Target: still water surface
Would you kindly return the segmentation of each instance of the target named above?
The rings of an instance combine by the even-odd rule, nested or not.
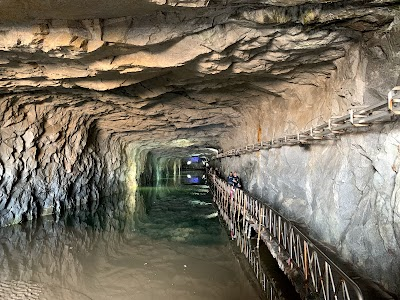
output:
[[[135,211],[130,210],[128,205],[110,198],[95,214],[78,214],[67,216],[56,222],[51,218],[45,218],[36,222],[0,229],[0,299],[186,299],[261,299],[244,274],[232,253],[227,234],[219,223],[215,209],[211,204],[211,199],[206,185],[192,185],[193,181],[185,173],[178,184],[160,187],[140,189],[137,194]]]

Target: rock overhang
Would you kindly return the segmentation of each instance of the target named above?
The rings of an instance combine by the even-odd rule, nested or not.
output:
[[[49,1],[40,6],[34,2],[10,1],[3,4],[0,43],[0,92],[4,98],[17,95],[20,102],[52,105],[90,116],[100,131],[141,147],[175,155],[210,147],[217,149],[224,135],[238,127],[245,120],[241,113],[244,107],[271,95],[280,96],[286,84],[314,84],[316,77],[327,78],[336,68],[335,61],[344,57],[351,46],[360,42],[365,35],[384,30],[396,18],[396,1],[251,1],[134,1],[105,1],[93,3],[86,1]],[[184,147],[176,146],[177,141],[187,141]]]

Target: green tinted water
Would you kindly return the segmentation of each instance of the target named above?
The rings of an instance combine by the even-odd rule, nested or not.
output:
[[[34,223],[0,229],[0,299],[259,299],[258,294],[249,282],[232,254],[227,234],[220,225],[207,188],[203,185],[177,185],[152,188],[143,188],[138,191],[135,213],[128,210],[127,205],[117,199],[110,199],[94,214],[82,213],[68,216],[56,222],[51,218],[45,218]]]

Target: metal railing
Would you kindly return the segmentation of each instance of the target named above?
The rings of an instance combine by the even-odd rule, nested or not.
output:
[[[210,187],[213,194],[213,199],[217,206],[221,217],[225,222],[231,232],[231,237],[236,240],[236,244],[247,259],[265,295],[267,300],[277,300],[281,299],[272,282],[263,269],[260,259],[258,248],[253,245],[250,238],[250,234],[251,232],[249,226],[238,226],[237,222],[240,220],[234,218],[233,214],[234,210],[229,208],[229,200],[233,195],[228,187],[221,184],[214,175],[209,175],[210,183]]]
[[[248,240],[252,228],[257,234],[257,249],[261,240],[266,241],[273,241],[279,246],[279,252],[284,252],[288,258],[285,263],[290,269],[297,268],[304,281],[304,295],[313,296],[317,299],[324,299],[347,300],[354,299],[363,300],[363,295],[358,285],[335,264],[305,235],[295,226],[276,211],[264,203],[242,190],[234,189],[221,179],[212,174],[210,178],[214,201],[218,208],[221,216],[230,228],[232,236],[238,237],[238,244],[249,260],[255,260],[252,256],[253,251],[249,249]],[[259,263],[256,268],[251,261],[254,270],[259,272]],[[243,236],[247,236],[248,238],[243,240]]]
[[[252,152],[285,146],[304,144],[308,144],[313,141],[324,140],[333,140],[338,139],[338,136],[349,132],[348,130],[352,128],[365,127],[380,122],[386,122],[391,121],[396,116],[400,114],[400,86],[396,86],[389,92],[387,101],[383,101],[377,104],[366,107],[354,107],[348,110],[348,114],[341,117],[332,117],[326,122],[319,125],[295,134],[288,135],[265,142],[248,145],[244,147],[236,149],[232,149],[226,152],[219,153],[215,158],[220,158],[241,155],[247,153]]]
[[[268,300],[276,300],[280,299],[280,298],[271,281],[266,274],[261,264],[260,257],[258,252],[256,248],[252,244],[250,240],[250,232],[245,232],[241,230],[237,230],[235,238],[237,242],[237,246],[239,247],[241,251],[247,259],[260,285]]]

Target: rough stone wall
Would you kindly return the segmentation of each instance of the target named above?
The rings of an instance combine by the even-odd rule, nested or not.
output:
[[[181,167],[181,157],[170,157],[160,156],[156,155],[153,159],[154,159],[153,168],[155,171],[155,182],[157,185],[161,185],[164,183],[175,183],[179,174]]]
[[[124,171],[124,162],[126,158],[122,144],[108,136],[102,134],[96,128],[95,119],[77,108],[57,107],[43,103],[35,103],[37,98],[25,96],[24,100],[30,99],[31,103],[25,101],[17,95],[12,96],[3,96],[0,102],[0,226],[17,223],[25,219],[32,219],[39,215],[53,213],[58,214],[67,209],[93,209],[98,205],[100,197],[108,194],[122,191],[124,182],[120,176]]]
[[[396,82],[399,72],[398,37],[391,37],[398,29],[399,19],[397,1],[256,0],[251,3],[246,0],[209,1],[197,0],[157,1],[53,0],[39,4],[6,0],[0,13],[0,194],[0,227],[52,212],[57,215],[64,210],[96,208],[101,197],[125,190],[129,199],[124,203],[112,202],[117,206],[127,204],[132,211],[136,208],[134,193],[139,172],[155,165],[155,177],[162,178],[178,166],[173,160],[166,158],[220,147],[228,149],[240,143],[254,143],[259,137],[267,140],[283,133],[297,131],[344,111],[352,104],[373,103],[381,99]],[[287,188],[280,174],[276,174],[276,189],[283,192]],[[292,154],[277,157],[273,167],[279,169]],[[294,161],[308,165],[309,159],[317,160],[307,152]],[[257,177],[260,185],[273,186],[262,177]],[[152,148],[156,153],[154,158],[148,158],[146,152]],[[251,164],[238,171],[250,172]],[[309,180],[316,187],[317,181],[316,176]],[[337,151],[346,152],[348,146],[344,145]],[[300,192],[297,198],[309,199]],[[350,166],[346,165],[343,172],[350,172]],[[295,179],[290,186],[301,185]],[[151,175],[141,180],[150,181]]]
[[[242,124],[240,128],[221,138],[222,149],[230,149],[238,146],[237,141],[247,145],[259,142],[258,138],[264,141],[281,137],[287,134],[296,134],[303,130],[324,122],[333,116],[340,116],[346,113],[348,108],[355,105],[362,105],[365,86],[365,71],[367,62],[364,58],[360,46],[354,45],[346,49],[346,56],[335,61],[335,68],[325,74],[304,74],[302,81],[291,82],[276,80],[272,81],[257,81],[252,84],[258,87],[260,91],[254,90],[251,94],[243,95],[246,101],[241,101],[241,107],[237,109],[241,115]],[[384,100],[385,95],[381,95],[381,99],[373,99],[377,101]],[[262,90],[269,90],[267,94]]]
[[[6,0],[0,13],[0,93],[42,92],[47,93],[56,91],[80,100],[82,106],[93,99],[98,99],[90,108],[99,112],[98,124],[105,130],[129,141],[156,148],[171,149],[174,153],[182,142],[189,146],[220,147],[220,136],[239,124],[241,108],[247,103],[274,96],[278,98],[291,95],[281,95],[290,84],[322,87],[314,81],[325,79],[335,67],[334,62],[344,57],[348,48],[357,43],[363,35],[386,30],[398,12],[396,0],[372,1],[349,0],[345,1],[300,0],[208,1],[197,0],[171,1],[144,0],[138,1],[118,0],[112,2],[104,0],[52,0],[39,4]],[[379,47],[375,49],[378,55],[382,52]]]
[[[313,237],[325,243],[336,251],[338,255],[355,266],[360,273],[371,278],[388,290],[399,295],[400,267],[400,180],[398,172],[400,167],[400,121],[378,125],[343,136],[337,141],[322,142],[304,147],[296,146],[278,148],[221,160],[221,166],[225,173],[236,169],[243,179],[244,187],[263,199],[291,219],[308,227]],[[400,47],[395,38],[399,32],[398,28],[380,36],[371,36],[358,48],[349,49],[346,58],[336,62],[337,68],[326,80],[315,80],[315,86],[287,86],[282,94],[262,100],[256,100],[254,105],[244,107],[245,124],[236,134],[224,139],[225,149],[247,145],[243,142],[252,143],[257,142],[257,128],[261,125],[263,140],[294,133],[326,120],[331,116],[343,114],[347,106],[375,103],[386,99],[387,92],[393,87],[400,84]],[[272,116],[267,121],[263,116]]]
[[[231,158],[223,161],[224,170],[237,169],[243,179],[245,187],[280,211],[289,218],[311,229],[312,237],[333,246],[341,257],[353,264],[365,275],[384,285],[386,289],[399,293],[397,284],[400,280],[400,232],[399,177],[397,171],[400,167],[399,151],[400,139],[399,123],[394,123],[370,133],[344,137],[339,141],[308,147],[285,147],[262,152],[258,155],[245,155],[239,158]]]

